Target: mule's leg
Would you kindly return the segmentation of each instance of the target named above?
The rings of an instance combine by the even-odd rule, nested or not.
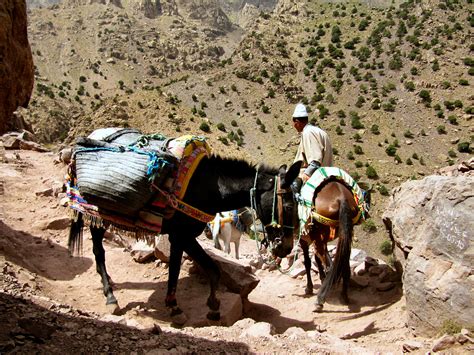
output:
[[[240,239],[238,239],[234,242],[235,254],[236,259],[239,259],[239,251]]]
[[[302,249],[304,258],[304,263],[306,274],[307,284],[305,290],[305,295],[309,295],[313,294],[313,285],[311,275],[311,259],[309,255],[309,246],[307,242],[302,239],[300,241],[300,245]]]
[[[222,227],[221,229],[220,236],[223,241],[226,253],[229,254],[231,253],[231,249],[230,245],[232,237],[233,229],[232,231],[233,227],[230,223],[225,223]]]
[[[318,269],[320,277],[321,282],[323,282],[326,276],[326,272],[323,264],[321,260],[317,254],[315,252],[315,259]]]
[[[95,256],[97,274],[98,272],[101,277],[103,288],[103,292],[106,298],[106,303],[111,313],[115,313],[119,309],[117,301],[113,293],[111,285],[111,281],[109,275],[107,274],[105,262],[105,251],[102,243],[104,235],[106,230],[104,228],[90,227],[93,243],[93,252]]]
[[[168,285],[167,294],[165,299],[165,303],[166,307],[170,308],[171,312],[170,314],[174,322],[181,325],[185,323],[186,318],[182,310],[178,306],[176,296],[177,285],[180,271],[182,257],[183,255],[183,250],[178,241],[171,235],[169,235],[170,245],[170,257],[169,266]]]
[[[220,320],[220,311],[219,313],[220,302],[216,295],[216,293],[220,277],[220,270],[211,258],[202,248],[195,238],[189,238],[184,246],[184,251],[204,269],[208,276],[210,280],[210,294],[207,301],[207,305],[210,309],[206,317],[211,320]]]

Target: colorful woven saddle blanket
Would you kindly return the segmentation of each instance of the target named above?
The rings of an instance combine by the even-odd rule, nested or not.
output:
[[[354,224],[361,223],[365,218],[368,207],[365,204],[363,191],[352,177],[342,169],[335,167],[322,167],[315,171],[308,181],[304,185],[301,190],[302,201],[298,207],[298,213],[300,224],[300,232],[304,231],[311,216],[314,216],[312,203],[320,188],[327,182],[335,179],[345,184],[352,192],[355,200],[359,209],[359,213],[353,221]],[[332,225],[334,221],[328,219],[323,216],[318,215],[318,222],[327,225]]]
[[[101,225],[104,220],[120,229],[140,233],[160,233],[163,218],[170,218],[174,212],[174,208],[169,205],[169,195],[181,199],[185,193],[190,180],[201,159],[210,154],[211,150],[204,137],[188,135],[171,140],[160,134],[144,135],[137,130],[113,128],[95,130],[88,138],[80,138],[74,152],[73,161],[70,166],[66,178],[66,185],[72,211],[76,214],[81,213],[90,221],[96,225]],[[159,191],[166,192],[167,198]]]

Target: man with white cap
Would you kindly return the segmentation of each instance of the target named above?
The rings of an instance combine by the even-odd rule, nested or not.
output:
[[[298,199],[302,184],[307,181],[316,170],[322,166],[332,166],[333,159],[332,146],[328,134],[320,128],[308,123],[308,114],[304,104],[298,103],[295,108],[292,118],[294,128],[301,134],[301,138],[296,156],[294,161],[303,161],[303,168],[302,172],[292,185],[292,190]]]

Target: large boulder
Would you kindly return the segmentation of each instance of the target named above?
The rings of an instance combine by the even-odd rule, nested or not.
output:
[[[13,122],[13,113],[19,106],[26,107],[30,99],[33,87],[34,73],[34,69],[32,55],[27,35],[27,17],[25,0],[2,0],[0,3],[0,134],[23,127],[14,127]]]
[[[383,216],[384,222],[397,248],[402,251],[403,285],[406,298],[409,325],[414,327],[420,335],[434,335],[445,324],[453,323],[469,328],[474,327],[474,300],[473,296],[474,280],[474,220],[473,216],[474,206],[474,176],[467,173],[459,176],[431,176],[419,181],[409,181],[394,190],[388,208]]]

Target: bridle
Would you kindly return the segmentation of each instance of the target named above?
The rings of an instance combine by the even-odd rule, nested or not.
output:
[[[273,191],[272,212],[271,222],[263,226],[263,239],[268,246],[271,243],[266,234],[266,230],[269,229],[278,230],[278,233],[275,238],[274,242],[278,243],[285,237],[285,229],[289,229],[294,230],[294,225],[285,225],[284,216],[283,195],[287,194],[292,192],[290,188],[285,189],[281,188],[281,179],[279,175],[276,175]],[[259,213],[257,213],[263,209],[258,205],[256,196],[258,173],[258,168],[255,175],[254,186],[250,190],[251,208],[256,211],[258,217]],[[255,217],[254,219],[254,227],[256,232]],[[275,219],[275,213],[276,211],[277,219]],[[256,238],[257,242],[258,238]]]

